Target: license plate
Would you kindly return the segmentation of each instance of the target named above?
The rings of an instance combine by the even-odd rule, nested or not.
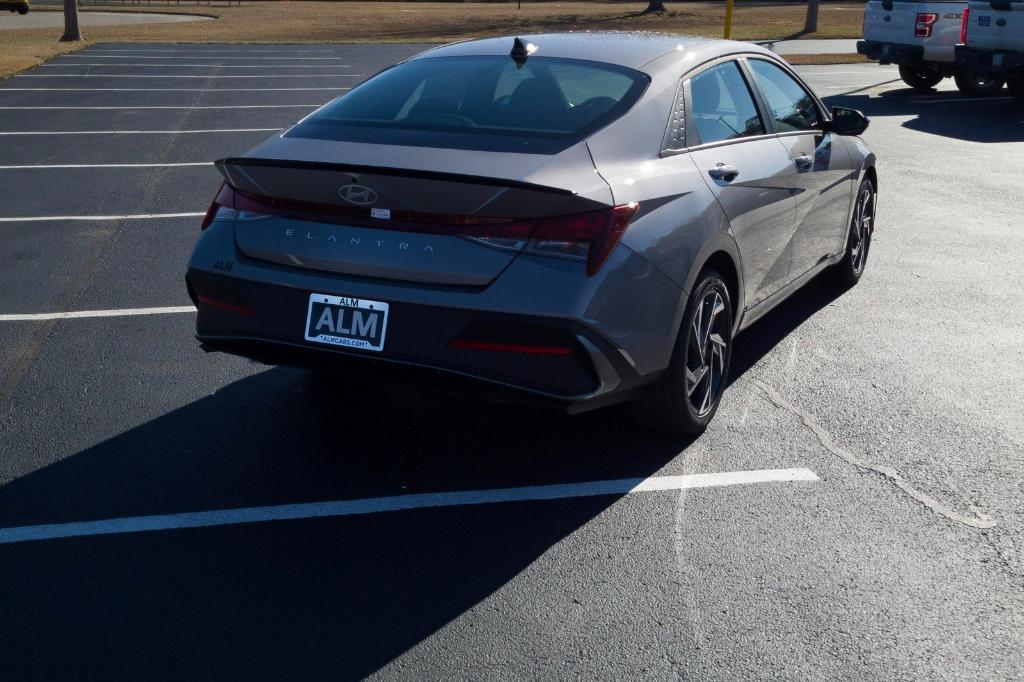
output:
[[[307,341],[342,347],[354,348],[378,352],[383,349],[389,308],[387,303],[349,297],[320,294],[310,294],[308,308],[305,335]]]

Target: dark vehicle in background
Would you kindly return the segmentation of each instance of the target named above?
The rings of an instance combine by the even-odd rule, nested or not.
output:
[[[30,8],[28,0],[0,0],[0,11],[6,10],[12,12],[17,12],[18,14],[25,15],[29,12]]]
[[[827,268],[847,286],[861,278],[871,242],[877,186],[873,155],[858,136],[869,123],[857,110],[827,108],[778,55],[752,44],[644,34],[577,33],[477,40],[435,48],[388,69],[246,154],[216,162],[225,182],[205,218],[186,276],[190,294],[198,309],[197,336],[206,350],[357,376],[432,384],[444,380],[491,397],[542,402],[578,411],[630,399],[644,423],[675,432],[696,433],[708,426],[725,388],[734,336]]]
[[[997,75],[978,72],[956,60],[956,46],[962,41],[964,11],[967,5],[965,0],[932,0],[924,2],[885,0],[870,0],[865,4],[863,38],[857,45],[858,52],[883,64],[898,64],[901,78],[911,87],[920,91],[930,90],[945,78],[953,77],[959,90],[969,95],[992,96],[1002,89],[1005,81]]]
[[[1024,2],[972,1],[966,11],[962,44],[957,49],[957,60],[964,68],[996,78],[1005,79],[1011,92],[1020,102],[1024,103]]]

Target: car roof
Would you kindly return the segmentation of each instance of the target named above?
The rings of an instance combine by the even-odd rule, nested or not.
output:
[[[522,42],[535,44],[537,50],[531,55],[596,61],[637,69],[660,57],[673,52],[689,53],[689,58],[702,61],[722,55],[740,52],[753,52],[773,55],[770,51],[755,44],[693,36],[646,32],[576,32],[529,34],[518,36]],[[455,56],[510,55],[516,36],[499,37],[470,40],[437,47],[415,56],[413,60]]]

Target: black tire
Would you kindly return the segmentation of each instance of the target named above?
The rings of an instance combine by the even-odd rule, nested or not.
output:
[[[1017,99],[1020,103],[1024,104],[1024,74],[1011,76],[1007,82],[1010,94]]]
[[[944,76],[938,71],[927,67],[921,66],[899,65],[899,72],[901,79],[908,85],[914,89],[920,91],[927,91],[932,89],[943,80]]]
[[[842,260],[834,266],[833,273],[838,283],[847,287],[855,285],[863,274],[870,249],[875,223],[875,211],[877,196],[877,190],[870,178],[865,178],[858,189],[854,211],[849,230],[846,251]]]
[[[965,71],[954,74],[954,79],[958,89],[963,93],[971,96],[984,97],[995,96],[1001,91],[1004,85],[1005,81],[999,77],[987,75],[981,75]]]
[[[19,5],[17,9],[18,14],[21,15],[27,15],[29,11],[29,9],[28,5]]]
[[[719,273],[707,268],[699,276],[689,299],[670,364],[663,374],[633,405],[634,413],[639,421],[648,428],[683,435],[697,435],[705,430],[717,411],[721,396],[726,386],[732,349],[733,313],[731,298],[727,285]],[[705,372],[693,372],[694,365],[702,365]]]

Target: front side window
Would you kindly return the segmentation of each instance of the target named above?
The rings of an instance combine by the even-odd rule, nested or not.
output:
[[[690,82],[692,106],[692,120],[699,140],[692,141],[688,139],[688,145],[705,144],[764,134],[765,128],[756,107],[750,90],[736,62],[731,61],[710,68],[693,77]]]
[[[776,65],[762,59],[752,59],[749,63],[756,76],[758,84],[767,101],[777,132],[785,132],[815,130],[821,130],[821,120],[817,105],[813,97],[783,69]]]
[[[286,136],[331,140],[492,151],[510,151],[528,153],[557,153],[621,116],[637,101],[649,82],[649,77],[638,71],[610,64],[579,60],[533,57],[520,64],[507,56],[474,56],[425,58],[403,63],[378,75],[312,115],[290,131]]]

